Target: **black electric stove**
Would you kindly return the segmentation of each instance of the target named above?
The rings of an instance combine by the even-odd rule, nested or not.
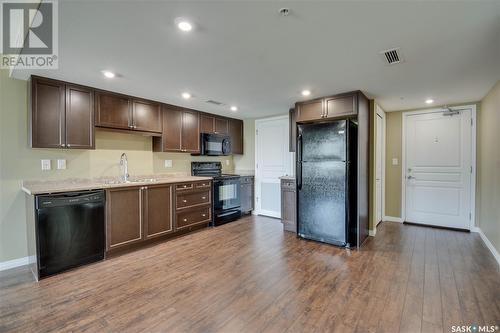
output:
[[[214,215],[213,224],[216,226],[233,221],[241,217],[240,188],[240,176],[236,175],[222,173],[222,166],[221,162],[191,162],[191,174],[194,176],[204,176],[213,178],[213,217]]]

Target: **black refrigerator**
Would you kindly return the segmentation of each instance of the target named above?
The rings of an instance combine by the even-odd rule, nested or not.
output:
[[[353,120],[346,119],[324,123],[306,124],[298,124],[297,129],[297,225],[297,233],[300,237],[344,247],[357,247],[357,226],[357,125]]]

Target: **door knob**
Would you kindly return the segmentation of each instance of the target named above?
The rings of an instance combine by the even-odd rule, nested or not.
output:
[[[410,175],[410,176],[407,177],[408,180],[415,179],[415,177],[414,177]]]

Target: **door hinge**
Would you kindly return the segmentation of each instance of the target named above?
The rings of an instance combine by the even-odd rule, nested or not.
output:
[[[259,202],[259,197],[256,197],[256,202]]]
[[[258,135],[258,128],[256,131],[256,135]]]
[[[473,126],[473,118],[471,118],[471,126]]]
[[[258,163],[256,163],[256,169],[258,169]]]
[[[469,220],[471,220],[472,214],[471,216],[471,211],[469,214]]]
[[[473,167],[471,165],[470,169],[470,173],[473,173]]]

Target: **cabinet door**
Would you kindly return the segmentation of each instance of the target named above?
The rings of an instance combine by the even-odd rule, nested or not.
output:
[[[203,133],[214,133],[215,131],[215,117],[202,114],[200,116],[200,132]]]
[[[215,118],[215,133],[222,134],[228,134],[228,130],[229,124],[228,119],[220,118]]]
[[[244,135],[243,130],[243,122],[242,120],[234,119],[230,119],[229,122],[229,135],[231,139],[231,143],[232,153],[235,154],[243,154],[243,139]]]
[[[121,129],[131,129],[132,127],[131,103],[129,98],[121,95],[104,92],[96,92],[96,114],[95,125],[97,126]]]
[[[66,112],[65,116],[66,120],[66,137],[65,139],[67,148],[71,148],[94,149],[94,94],[92,89],[88,88],[71,85],[66,85]]]
[[[144,227],[144,233],[145,239],[148,239],[160,236],[173,232],[173,203],[172,205],[173,194],[172,185],[162,185],[160,186],[147,187],[143,192],[144,206],[143,204]]]
[[[34,148],[59,148],[64,147],[65,141],[65,84],[60,82],[38,78],[32,78],[31,123],[31,146]]]
[[[174,109],[163,108],[163,121],[162,144],[162,151],[167,151],[178,152],[182,150],[181,144],[182,122],[182,111]]]
[[[132,188],[120,188],[107,190],[107,208],[106,212],[107,238],[107,248],[108,250],[133,244],[141,241],[143,236],[142,223],[142,191],[140,187]]]
[[[161,113],[160,104],[153,102],[133,99],[132,103],[132,107],[133,113],[132,120],[133,118],[132,125],[134,130],[143,131],[154,132],[161,133],[162,129],[161,118]]]
[[[253,183],[244,183],[246,184],[241,184],[241,209],[242,213],[247,213],[253,210],[255,208],[253,207],[254,201],[254,196]]]
[[[296,122],[302,122],[316,120],[323,118],[323,100],[312,100],[314,101],[302,102],[297,104],[295,109],[297,113],[296,118]]]
[[[288,189],[282,189],[282,199],[281,197],[282,203],[282,219],[284,230],[294,232],[296,232],[296,198],[295,191]]]
[[[326,109],[325,113],[327,118],[331,118],[340,116],[355,115],[357,114],[357,107],[356,102],[357,100],[355,95],[351,95],[349,96],[343,96],[328,98],[325,101]]]
[[[199,113],[195,111],[190,111],[186,110],[182,112],[182,141],[181,139],[182,147],[182,151],[186,152],[195,153],[200,153],[200,138],[199,117]]]

